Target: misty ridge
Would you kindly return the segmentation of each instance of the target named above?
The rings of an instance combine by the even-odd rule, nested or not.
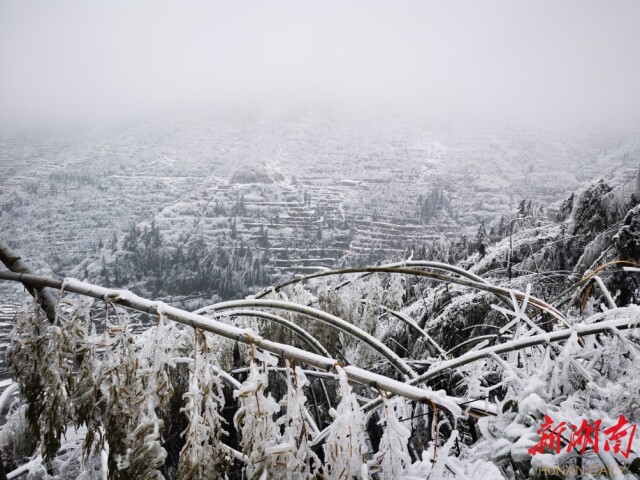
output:
[[[640,307],[640,1],[539,1],[275,2],[0,0],[0,478],[99,480],[156,479],[412,479],[481,480],[640,478],[640,372],[638,368]]]

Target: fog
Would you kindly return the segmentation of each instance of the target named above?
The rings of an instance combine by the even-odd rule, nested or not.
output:
[[[249,108],[282,109],[321,105],[333,108],[391,110],[442,116],[489,116],[540,120],[623,121],[637,118],[640,111],[640,1],[558,1],[328,2],[66,1],[2,0],[0,4],[0,119],[3,123],[90,121],[150,115]]]

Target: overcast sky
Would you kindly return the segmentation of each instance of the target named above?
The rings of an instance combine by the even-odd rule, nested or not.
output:
[[[82,119],[218,107],[321,104],[405,108],[441,115],[470,113],[506,116],[593,119],[638,117],[640,113],[640,0],[518,1],[304,1],[194,1],[0,0],[0,118],[5,121],[31,119],[52,121],[76,117]]]

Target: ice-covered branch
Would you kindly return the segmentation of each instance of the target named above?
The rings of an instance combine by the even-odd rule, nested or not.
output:
[[[55,313],[56,301],[51,292],[39,286],[36,286],[26,281],[23,284],[29,293],[40,302],[42,308],[46,314],[49,321],[53,323],[55,319]],[[11,250],[8,245],[0,240],[0,262],[4,264],[10,271],[20,275],[27,274],[31,274],[30,270],[20,257]]]

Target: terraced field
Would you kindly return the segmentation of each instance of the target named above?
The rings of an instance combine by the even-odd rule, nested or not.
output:
[[[142,125],[115,131],[54,138],[0,135],[0,234],[40,273],[75,276],[99,281],[101,265],[110,263],[132,225],[141,229],[155,224],[165,244],[173,250],[203,245],[226,249],[250,248],[257,255],[267,252],[269,273],[276,276],[304,273],[341,265],[402,256],[412,241],[423,245],[443,236],[473,235],[481,219],[494,226],[502,215],[513,214],[521,199],[531,199],[536,208],[562,199],[565,194],[598,177],[619,181],[630,175],[640,159],[640,142],[637,137],[598,132],[550,132],[509,126],[473,129],[403,121],[366,124],[346,119],[329,121],[318,117],[263,121],[240,119]],[[424,204],[426,198],[437,198],[439,202]]]

